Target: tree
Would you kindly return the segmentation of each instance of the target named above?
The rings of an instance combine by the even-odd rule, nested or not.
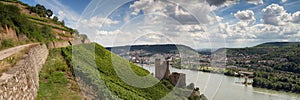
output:
[[[85,34],[80,34],[80,37],[84,40],[88,39],[88,36]]]
[[[27,10],[31,11],[28,13],[32,14],[30,13],[36,13],[36,8],[31,6],[27,8],[29,9]]]
[[[46,12],[47,17],[49,17],[49,18],[53,15],[53,11],[49,9],[47,9]]]
[[[61,22],[61,26],[62,24],[64,27],[65,23],[63,19]]]
[[[53,19],[54,22],[58,22],[58,17],[56,16],[54,16]]]
[[[73,29],[73,32],[72,30],[71,34],[76,34],[74,35],[79,36],[79,31],[75,29]]]
[[[42,5],[38,4],[35,6],[36,12],[40,17],[45,17],[46,15],[46,8]]]

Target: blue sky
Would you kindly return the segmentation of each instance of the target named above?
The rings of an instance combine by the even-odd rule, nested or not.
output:
[[[45,5],[45,7],[53,10],[55,15],[66,22],[66,25],[78,29],[82,34],[87,34],[92,41],[97,42],[105,46],[131,45],[138,44],[160,44],[171,43],[188,45],[194,48],[207,48],[230,47],[242,47],[253,46],[265,42],[282,41],[299,42],[300,33],[298,28],[300,25],[300,1],[296,0],[241,0],[221,2],[217,0],[209,0],[213,2],[208,3],[204,0],[194,0],[190,1],[178,0],[162,1],[156,0],[140,0],[136,1],[120,0],[35,0],[20,0],[31,5],[34,5],[38,3]]]

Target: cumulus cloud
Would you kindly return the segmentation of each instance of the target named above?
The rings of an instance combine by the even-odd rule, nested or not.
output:
[[[285,3],[287,0],[281,0],[281,2]]]
[[[219,22],[223,20],[225,18],[218,16],[216,16],[215,19]]]
[[[263,4],[264,3],[263,0],[247,0],[248,2],[249,3],[257,5],[259,4]]]
[[[147,14],[153,13],[156,14],[164,15],[164,13],[162,13],[164,9],[166,6],[163,2],[159,1],[151,0],[138,0],[140,1],[135,1],[134,3],[130,5],[130,8],[134,8],[134,11],[132,13],[133,15],[137,15],[140,11],[142,11]]]
[[[240,20],[240,21],[245,22],[249,24],[253,24],[254,23],[256,19],[254,15],[254,12],[251,10],[246,10],[242,11],[238,11],[236,14],[233,15]]]
[[[266,8],[262,10],[263,14],[263,18],[262,21],[266,24],[275,25],[279,26],[277,25],[284,25],[289,21],[291,20],[291,15],[288,13],[286,11],[283,7],[278,5],[279,4],[272,4],[266,7]]]
[[[175,31],[180,32],[200,32],[204,31],[203,27],[199,25],[177,25],[176,27],[175,25],[175,29],[174,27]]]
[[[119,22],[120,21],[111,20],[113,19],[99,17],[95,16],[91,17],[93,18],[88,19],[84,19],[80,20],[79,24],[83,26],[81,27],[95,28],[95,27],[99,28],[103,26],[101,25],[105,25],[109,26],[113,24],[118,24]]]
[[[298,11],[293,14],[292,15],[292,20],[295,24],[296,23],[300,24],[300,11]]]
[[[239,25],[239,21],[238,23],[232,24],[225,23],[221,23],[219,27],[221,33],[224,33],[224,37],[225,37],[227,42],[231,45],[235,44],[238,48],[240,46],[244,47],[243,46],[255,45],[259,43],[266,42],[275,41],[279,42],[284,40],[291,41],[299,40],[297,39],[300,38],[300,37],[299,33],[300,29],[296,27],[300,27],[300,25],[298,24],[289,23],[284,26],[278,26],[266,24],[257,24],[249,26],[247,26]]]
[[[235,17],[241,20],[255,20],[254,16],[254,12],[251,10],[246,10],[242,11],[239,11],[235,14],[234,15]]]
[[[125,33],[120,30],[108,31],[101,30],[97,30],[96,33],[97,35],[102,36],[115,35]]]
[[[138,15],[137,14],[142,11],[145,14],[154,14],[163,17],[169,17],[174,19],[178,21],[179,23],[184,24],[194,24],[205,23],[209,23],[210,12],[216,8],[211,6],[204,0],[193,0],[189,1],[175,0],[168,1],[154,0],[139,0],[141,1],[136,1],[132,4],[129,7],[135,10],[131,13],[134,15]]]
[[[255,21],[254,12],[250,10],[239,11],[235,14],[233,15],[239,20],[238,22],[230,23],[220,23],[219,26],[219,32],[224,33],[227,40],[233,43],[242,41],[246,42],[253,42],[257,43],[273,41],[293,41],[298,40],[299,36],[300,26],[299,19],[300,11],[290,14],[292,13],[287,13],[287,12],[283,7],[278,5],[279,4],[271,4],[262,10],[262,20],[261,18],[262,23],[253,24],[249,24],[246,22],[250,22]]]

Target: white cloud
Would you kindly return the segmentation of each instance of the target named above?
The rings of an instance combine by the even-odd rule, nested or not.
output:
[[[216,20],[219,22],[223,20],[225,18],[218,16],[216,16]]]
[[[99,28],[103,26],[104,25],[109,26],[113,24],[118,24],[119,22],[120,21],[115,21],[108,18],[105,18],[94,16],[92,18],[88,19],[83,19],[79,21],[81,22],[79,22],[82,27],[95,28]]]
[[[200,30],[200,32],[205,30],[203,28],[203,27],[199,25],[176,25],[178,26],[174,26],[176,27],[174,28],[176,32],[199,32]]]
[[[220,32],[225,34],[226,39],[232,43],[243,41],[259,43],[264,42],[277,41],[281,41],[285,40],[292,41],[298,40],[300,37],[299,33],[300,29],[299,30],[300,25],[299,21],[300,11],[296,12],[292,14],[288,13],[287,12],[283,7],[278,5],[279,4],[271,4],[262,10],[263,18],[261,19],[263,23],[253,24],[249,24],[246,22],[251,21],[255,21],[254,12],[250,10],[240,11],[233,15],[240,21],[234,23],[228,24],[230,23],[220,23],[219,28]]]
[[[215,6],[211,6],[204,0],[194,0],[190,1],[174,0],[167,1],[153,0],[141,0],[139,1],[135,1],[132,5],[131,3],[130,8],[132,8],[135,10],[131,13],[134,15],[138,15],[136,14],[143,10],[144,14],[155,14],[164,17],[170,17],[178,21],[183,24],[194,24],[205,23],[209,23],[210,14],[212,10],[216,9],[216,7]]]
[[[262,10],[262,16],[261,23],[257,24],[256,22],[255,13],[251,10],[247,10],[239,11],[233,14],[238,20],[237,22],[221,23],[217,26],[212,26],[207,29],[202,26],[209,26],[213,21],[224,22],[222,17],[211,14],[211,12],[225,6],[230,6],[238,3],[240,0],[221,2],[214,4],[205,2],[207,0],[170,0],[170,2],[158,0],[138,0],[129,6],[135,11],[127,13],[126,23],[130,26],[124,26],[123,29],[111,30],[98,30],[103,24],[108,26],[118,24],[121,22],[114,20],[96,16],[90,17],[86,17],[79,22],[78,29],[82,32],[87,33],[91,39],[105,46],[126,45],[136,42],[135,40],[139,41],[139,43],[149,44],[154,43],[164,43],[162,42],[173,43],[168,40],[174,41],[179,44],[183,44],[192,46],[194,42],[203,42],[208,43],[208,39],[224,44],[223,38],[225,38],[231,43],[235,44],[247,42],[263,42],[267,39],[279,41],[280,40],[292,40],[300,37],[300,11],[290,14],[281,6],[274,4],[268,6]],[[51,6],[58,12],[57,15],[61,19],[67,20],[65,22],[76,23],[80,16],[73,11],[59,3],[58,0],[52,0],[48,1],[44,0],[37,0]],[[141,24],[138,24],[140,20],[132,23],[137,25],[131,25],[131,15],[136,15],[142,11],[145,15],[142,20]],[[247,2],[254,4],[263,4],[263,0],[247,0]]]
[[[134,4],[130,5],[130,8],[134,8],[134,11],[132,13],[133,15],[137,15],[140,11],[142,11],[147,14],[152,13],[165,15],[162,13],[161,13],[164,8],[166,7],[161,1],[147,0],[141,0],[139,1],[135,1]]]
[[[102,30],[98,30],[97,29],[96,34],[101,36],[114,35],[121,34],[125,32],[119,31],[121,30],[107,31]]]
[[[263,14],[263,18],[262,21],[266,24],[275,25],[279,26],[277,25],[283,25],[287,24],[287,22],[291,20],[291,15],[288,13],[286,11],[283,7],[278,5],[279,4],[272,4],[266,7],[266,8],[262,10]]]
[[[247,0],[248,2],[249,3],[257,5],[259,4],[263,4],[264,3],[263,0]]]
[[[254,23],[256,19],[254,15],[254,12],[251,10],[246,10],[242,11],[238,11],[236,14],[233,15],[241,21],[241,25],[242,23],[242,22],[250,24],[253,24]]]
[[[298,11],[293,14],[292,15],[292,20],[295,24],[296,23],[300,24],[300,11]]]
[[[254,16],[254,12],[251,10],[246,10],[242,11],[239,11],[235,14],[234,15],[235,17],[241,20],[255,20]]]
[[[287,0],[281,0],[281,2],[285,3]]]

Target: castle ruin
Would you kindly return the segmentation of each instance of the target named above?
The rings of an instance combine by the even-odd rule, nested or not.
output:
[[[174,73],[170,74],[169,64],[170,66],[169,61],[161,61],[161,59],[155,59],[155,77],[160,80],[162,79],[166,79],[170,81],[173,85],[180,87],[182,87],[186,86],[186,76],[184,73],[172,72]]]

